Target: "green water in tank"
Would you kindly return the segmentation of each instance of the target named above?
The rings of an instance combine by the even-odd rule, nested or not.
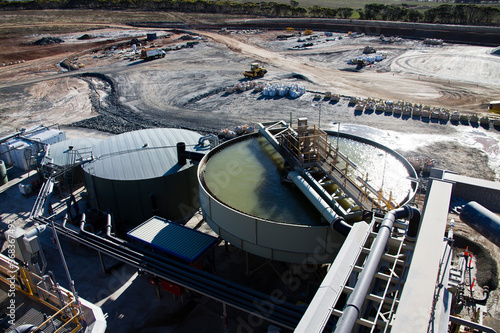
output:
[[[253,216],[276,221],[288,223],[310,225],[323,225],[320,214],[298,189],[281,181],[286,175],[283,169],[284,161],[280,154],[271,146],[265,138],[260,137],[242,141],[225,148],[210,158],[205,168],[205,182],[207,187],[213,195],[230,207]],[[349,171],[350,177],[368,177],[369,184],[377,190],[382,187],[387,198],[391,194],[394,202],[401,202],[407,195],[411,188],[411,182],[407,179],[408,173],[405,167],[397,158],[381,149],[355,140],[340,138],[338,142],[340,151],[345,155],[359,168],[357,172]],[[354,203],[351,198],[339,203],[346,209]],[[338,187],[334,184],[326,189],[333,193]],[[330,137],[332,144],[336,147],[337,137]]]
[[[227,147],[210,158],[205,168],[205,182],[207,187],[213,195],[230,207],[253,216],[286,223],[310,225],[324,225],[318,212],[299,190],[281,181],[286,175],[283,169],[284,161],[280,154],[270,145],[266,139],[260,137],[242,141]]]

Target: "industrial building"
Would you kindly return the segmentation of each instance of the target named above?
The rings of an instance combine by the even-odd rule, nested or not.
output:
[[[197,147],[201,135],[195,132],[179,129],[149,129],[126,133],[108,138],[95,147],[95,159],[82,167],[85,173],[85,182],[88,192],[91,205],[99,210],[111,212],[115,221],[131,225],[137,225],[154,215],[174,220],[178,220],[189,216],[198,209],[197,197],[198,189],[196,178],[196,166],[188,164],[182,166],[178,164],[176,144],[184,141],[188,147]]]
[[[34,126],[30,128],[21,130],[11,135],[1,138],[0,139],[0,158],[6,166],[13,166],[22,170],[28,171],[34,166],[38,159],[42,157],[46,147],[51,144],[66,140],[65,132],[53,127],[57,127],[57,125],[49,126],[39,125],[41,126]]]

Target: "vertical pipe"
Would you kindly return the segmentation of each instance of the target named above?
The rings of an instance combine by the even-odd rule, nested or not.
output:
[[[227,304],[223,302],[222,304],[223,306],[223,313],[221,317],[223,329],[224,332],[229,332],[228,321],[226,305]]]
[[[106,233],[106,237],[121,244],[125,243],[125,241],[112,235],[111,233],[112,229],[112,219],[111,214],[108,213],[107,218]]]
[[[185,165],[187,162],[186,158],[184,155],[184,153],[186,149],[186,144],[183,142],[178,142],[177,145],[177,150],[178,164],[181,165]]]
[[[75,303],[77,307],[80,307],[80,302],[75,287],[74,282],[71,278],[64,255],[63,251],[58,238],[53,219],[50,219],[51,227],[52,225],[53,236],[60,254],[69,284],[71,290],[75,299]],[[85,214],[83,214],[82,219],[82,225],[84,225],[85,221]]]
[[[153,278],[155,282],[155,289],[158,300],[162,299],[161,298],[160,280],[158,277],[154,276]]]
[[[318,128],[322,127],[321,126],[321,101],[319,104],[319,115]]]

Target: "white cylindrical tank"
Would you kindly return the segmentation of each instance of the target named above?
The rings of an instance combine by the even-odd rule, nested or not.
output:
[[[211,151],[203,158],[198,167],[199,194],[200,204],[205,219],[210,227],[222,238],[239,248],[259,256],[280,261],[299,263],[310,260],[320,263],[332,261],[345,238],[321,220],[321,216],[306,199],[305,205],[297,190],[275,181],[280,179],[279,171],[273,172],[282,165],[282,159],[267,141],[259,140],[258,134],[242,136],[224,143]],[[275,202],[268,200],[267,194],[278,199],[280,206],[275,206]],[[287,191],[297,191],[298,193],[291,194]]]

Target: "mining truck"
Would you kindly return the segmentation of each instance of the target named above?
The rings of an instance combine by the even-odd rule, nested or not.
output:
[[[147,48],[149,49],[145,49],[141,50],[141,54],[140,58],[146,61],[159,58],[162,57],[162,58],[165,57],[166,53],[163,50],[155,48]]]
[[[250,71],[247,71],[243,72],[243,76],[248,79],[251,79],[263,77],[267,72],[267,70],[261,67],[260,66],[258,63],[252,63],[251,66]]]

